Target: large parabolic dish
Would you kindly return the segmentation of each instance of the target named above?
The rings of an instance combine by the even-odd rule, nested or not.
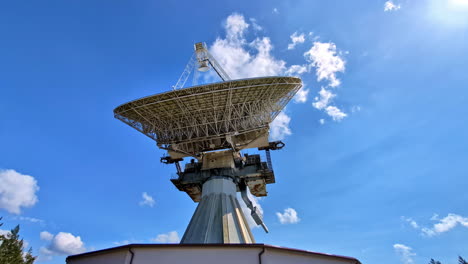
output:
[[[156,141],[159,148],[167,149],[172,158],[179,158],[187,156],[199,157],[201,153],[208,151],[231,148],[238,150],[248,148],[266,146],[268,142],[269,125],[302,86],[301,79],[294,77],[283,77],[277,76],[225,81],[175,90],[146,97],[126,103],[114,109],[115,117]]]
[[[208,50],[206,44],[200,42],[194,45],[195,51],[177,82],[170,91],[146,97],[126,103],[113,110],[115,117],[156,141],[158,147],[169,152],[159,160],[167,164],[175,164],[178,174],[170,179],[177,189],[188,194],[193,201],[199,204],[181,240],[182,244],[241,243],[256,243],[237,197],[238,191],[256,225],[261,225],[267,233],[268,229],[262,219],[262,213],[249,198],[249,192],[258,197],[267,195],[266,185],[276,182],[269,151],[283,149],[284,143],[280,141],[269,141],[269,129],[272,122],[303,85],[300,78],[279,76],[232,80],[226,72]],[[197,85],[199,74],[212,69],[223,82]],[[266,160],[262,160],[259,154],[242,153],[242,149],[254,149],[265,152]],[[192,76],[192,87],[183,88],[189,76]],[[195,157],[181,166],[185,157]]]

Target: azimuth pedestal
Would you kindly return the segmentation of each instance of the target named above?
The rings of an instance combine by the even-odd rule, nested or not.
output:
[[[181,243],[185,244],[216,243],[255,243],[244,213],[236,196],[237,191],[241,193],[242,199],[250,210],[251,216],[257,225],[261,225],[267,233],[268,230],[263,222],[261,212],[253,205],[248,196],[248,189],[254,196],[266,196],[266,184],[274,182],[274,176],[266,162],[262,162],[259,155],[246,155],[242,157],[238,151],[224,150],[206,153],[200,161],[192,159],[190,163],[185,164],[185,169],[178,172],[178,178],[171,180],[180,191],[186,192],[193,201],[199,203],[183,237]]]
[[[239,202],[236,197],[236,192],[237,186],[233,179],[229,177],[217,176],[212,176],[209,180],[204,183],[202,188],[202,197],[181,241],[182,244],[222,243],[228,244],[233,243],[255,243],[255,242]]]

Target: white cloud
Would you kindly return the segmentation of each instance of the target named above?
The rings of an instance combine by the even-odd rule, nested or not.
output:
[[[255,20],[250,19],[251,25],[247,23],[243,15],[234,13],[226,18],[225,25],[225,37],[218,37],[210,47],[210,52],[218,61],[231,78],[236,79],[265,76],[270,76],[286,74],[286,75],[299,76],[314,69],[318,81],[326,80],[329,84],[320,90],[319,95],[313,104],[317,109],[322,110],[335,121],[340,121],[348,115],[336,106],[331,104],[331,99],[337,95],[326,89],[328,87],[336,87],[340,85],[340,81],[337,77],[337,72],[345,72],[345,61],[342,57],[342,52],[338,51],[335,44],[331,42],[326,43],[318,41],[315,37],[312,47],[303,55],[307,62],[305,65],[292,65],[286,68],[286,62],[276,58],[272,55],[273,46],[269,37],[258,37],[251,41],[247,40],[245,36],[250,27],[260,27]],[[282,139],[287,135],[291,135],[291,131],[289,127],[290,117],[282,113],[271,123],[271,129],[272,133],[271,138]],[[309,90],[302,87],[298,92],[294,98],[294,102],[299,103],[306,103]],[[289,46],[293,49],[296,44],[305,42],[305,34],[299,34],[295,32],[291,36],[293,46]],[[355,107],[350,110],[356,110],[359,109]],[[214,78],[214,75],[208,76],[210,78]]]
[[[325,122],[325,120],[324,119],[320,119],[319,122],[322,126]]]
[[[322,87],[320,91],[319,92],[319,97],[315,97],[315,102],[311,104],[316,108],[320,110],[324,109],[329,105],[331,101],[336,95]]]
[[[251,41],[248,41],[245,36],[250,26],[242,15],[234,13],[227,18],[225,24],[225,30],[226,34],[224,38],[218,37],[210,47],[210,52],[218,61],[228,74],[234,79],[254,77],[280,75],[284,74],[288,75],[299,76],[315,68],[316,76],[318,81],[327,80],[330,87],[336,87],[340,84],[340,80],[335,75],[339,72],[344,72],[345,68],[345,62],[334,43],[324,43],[315,41],[309,51],[305,52],[304,56],[308,63],[304,65],[292,65],[286,68],[286,62],[276,58],[271,54],[273,47],[269,37],[258,37]],[[313,104],[317,109],[322,110],[335,121],[340,121],[348,115],[341,110],[337,106],[331,105],[331,99],[337,95],[324,88],[319,92],[319,97]],[[289,127],[291,117],[281,112],[271,124],[271,138],[280,140],[292,133]],[[294,98],[294,102],[299,103],[306,103],[309,90],[302,87],[298,92]],[[295,32],[291,37],[294,45],[305,41],[305,35]]]
[[[30,217],[26,217],[21,216],[13,218],[21,221],[28,221],[34,223],[43,223],[44,221],[44,220],[36,218]]]
[[[402,218],[401,216],[401,219],[409,223],[413,228],[418,229],[420,228],[416,221],[411,218],[407,218],[403,216]]]
[[[296,32],[295,32],[290,36],[292,43],[288,44],[288,48],[286,49],[290,50],[294,49],[297,44],[304,43],[305,41],[305,34],[303,33],[299,34]]]
[[[53,255],[72,255],[82,253],[86,251],[84,244],[79,236],[74,236],[73,234],[64,232],[60,232],[55,236],[44,230],[41,234],[41,239],[45,239],[51,242],[45,247],[41,247],[40,251],[45,257],[49,257]],[[52,235],[52,237],[49,236]]]
[[[249,25],[245,20],[243,16],[239,14],[233,14],[227,17],[225,26],[227,37],[232,41],[243,39],[243,37],[244,33],[249,26]]]
[[[411,226],[416,229],[419,228],[418,224],[413,220],[411,220],[410,223]]]
[[[431,227],[426,227],[419,225],[416,221],[411,218],[401,217],[402,220],[407,222],[415,229],[420,230],[422,235],[430,237],[442,234],[449,231],[453,229],[459,225],[468,228],[468,217],[464,217],[460,215],[449,213],[446,217],[440,218],[438,214],[434,214],[429,220],[438,222]]]
[[[285,73],[287,75],[294,76],[298,76],[306,72],[307,72],[307,67],[302,65],[291,65]],[[309,89],[306,89],[304,83],[303,86],[296,94],[293,99],[295,103],[306,103],[309,92]]]
[[[393,247],[396,253],[401,259],[402,263],[407,264],[412,264],[414,263],[413,256],[417,255],[413,252],[412,253],[412,248],[402,244],[394,244]]]
[[[0,235],[6,236],[7,235],[11,233],[9,232],[11,231],[7,230],[0,229]]]
[[[274,9],[273,7],[272,13],[277,14],[279,14],[279,10],[275,7]]]
[[[315,97],[315,101],[311,104],[316,108],[320,110],[324,110],[327,114],[329,116],[335,121],[340,121],[348,115],[338,108],[339,107],[329,105],[334,97],[337,95],[331,92],[331,91],[326,89],[322,87],[320,91],[319,92],[319,96]]]
[[[433,227],[429,228],[422,228],[421,230],[424,235],[431,236],[439,235],[439,234],[450,231],[451,230],[457,226],[460,225],[468,228],[468,217],[464,217],[459,215],[450,213],[445,217],[441,219],[436,218],[432,217],[431,219],[438,221],[438,223],[434,224]]]
[[[307,100],[307,98],[309,91],[308,89],[305,89],[305,87],[302,87],[296,94],[293,99],[295,103],[305,103]]]
[[[286,75],[293,76],[300,76],[302,74],[307,72],[307,66],[305,65],[291,65],[285,72]]]
[[[280,112],[270,125],[270,136],[272,140],[281,140],[285,138],[287,136],[292,134],[291,129],[290,131],[289,125],[291,118],[283,112]]]
[[[397,6],[393,1],[389,0],[391,1],[386,1],[384,5],[384,11],[386,12],[391,11],[395,11],[400,9],[402,7],[398,4]]]
[[[255,31],[260,31],[264,29],[258,24],[256,19],[255,18],[251,18],[248,20],[250,20],[252,27]]]
[[[329,87],[336,87],[340,85],[340,80],[336,78],[336,73],[340,72],[344,72],[345,68],[345,63],[344,59],[340,56],[341,52],[337,52],[336,45],[333,43],[324,43],[316,41],[313,45],[310,50],[304,53],[305,58],[310,62],[310,67],[315,67],[318,81],[325,80],[329,81]]]
[[[178,233],[176,231],[172,231],[165,234],[161,234],[157,235],[157,237],[153,239],[151,239],[151,241],[159,243],[179,243],[180,240],[179,237]]]
[[[252,40],[248,40],[245,36],[249,29],[261,26],[256,25],[256,20],[250,19],[251,24],[247,23],[243,15],[235,13],[227,17],[224,25],[225,29],[225,37],[218,37],[209,49],[211,54],[217,59],[219,63],[232,79],[266,76],[284,75],[298,76],[316,68],[318,78],[330,80],[330,86],[336,86],[339,81],[334,74],[339,71],[344,71],[344,62],[339,55],[333,43],[326,43],[314,42],[314,46],[304,55],[308,62],[303,65],[292,65],[288,68],[285,61],[275,58],[272,54],[273,46],[269,37],[258,37]],[[282,112],[271,124],[272,138],[278,139],[282,139],[286,136],[292,134],[289,125],[291,118]],[[335,107],[330,108],[326,111],[327,104],[321,108],[332,116],[336,120],[340,120],[346,115]],[[301,88],[294,98],[294,102],[299,103],[303,103],[307,101],[307,97],[309,93],[309,89]],[[305,39],[305,35],[296,33],[292,36],[293,43],[302,43]]]
[[[145,192],[142,193],[142,199],[144,199],[139,202],[140,206],[146,206],[144,205],[151,207],[153,207],[155,204],[155,200],[149,195]]]
[[[50,241],[54,238],[54,235],[46,231],[42,231],[40,234],[40,238],[41,240]]]
[[[308,70],[315,69],[317,81],[327,80],[329,87],[336,87],[340,85],[341,81],[337,78],[336,73],[345,71],[345,61],[341,55],[342,53],[338,51],[335,44],[331,42],[326,43],[317,41],[315,41],[310,49],[304,53],[304,56],[309,63]],[[324,87],[323,86],[319,92],[319,96],[315,98],[315,102],[312,103],[314,107],[320,110],[324,110],[326,114],[330,116],[335,121],[340,121],[348,115],[336,106],[330,105],[332,100],[337,95]],[[355,110],[358,108],[352,108]]]
[[[437,234],[434,230],[430,228],[424,227],[425,228],[421,228],[421,231],[423,235],[431,237],[432,236],[438,235]]]
[[[325,109],[326,113],[335,121],[340,121],[346,117],[348,115],[341,110],[335,106],[327,106]]]
[[[0,184],[0,208],[2,208],[13,214],[21,214],[21,207],[31,207],[37,203],[38,199],[36,193],[39,189],[37,182],[34,177],[28,175],[24,175],[19,173],[14,170],[0,170],[0,182],[3,184]]]
[[[218,61],[230,77],[234,79],[254,77],[279,75],[285,71],[285,61],[274,58],[271,54],[273,47],[270,38],[267,37],[257,38],[250,42],[244,37],[249,25],[245,20],[243,16],[239,14],[231,14],[226,20],[225,26],[226,34],[225,38],[217,38],[210,48],[210,52]]]
[[[297,216],[297,212],[292,208],[288,208],[284,210],[284,213],[277,212],[276,214],[281,224],[291,224],[298,223],[300,220],[301,219]]]
[[[254,48],[257,52],[256,56],[252,58],[250,65],[245,65],[247,68],[246,76],[248,72],[251,77],[262,76],[271,76],[280,74],[284,72],[285,68],[285,61],[276,59],[271,55],[271,51],[273,48],[270,38],[266,37],[258,38],[251,42],[250,46]]]

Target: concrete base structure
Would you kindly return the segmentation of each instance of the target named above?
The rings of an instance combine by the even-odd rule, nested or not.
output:
[[[201,245],[191,244],[132,244],[93,252],[70,256],[66,260],[67,264],[152,264],[156,263],[161,264],[187,263],[194,264],[236,264],[240,263],[251,264],[276,264],[285,263],[292,264],[296,263],[325,264],[360,264],[359,260],[354,258],[313,252],[261,244],[205,244]]]
[[[181,241],[182,244],[224,243],[255,243],[254,239],[236,196],[236,185],[231,178],[218,176],[214,176],[203,184],[202,194],[202,198],[189,224]]]

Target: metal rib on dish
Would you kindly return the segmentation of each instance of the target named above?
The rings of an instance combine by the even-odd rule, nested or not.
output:
[[[294,77],[266,77],[236,80],[191,87],[153,95],[129,102],[118,107],[114,111],[115,117],[155,140],[160,148],[168,150],[181,156],[196,156],[205,151],[229,148],[243,149],[256,140],[268,134],[269,124],[292,98],[297,91],[302,87],[301,79]]]

